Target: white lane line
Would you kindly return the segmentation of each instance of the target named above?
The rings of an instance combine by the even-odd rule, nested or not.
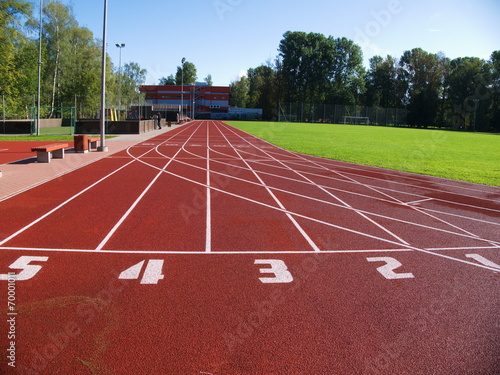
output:
[[[316,167],[309,165],[307,166],[295,160],[286,160],[287,163],[298,164],[301,166],[312,169],[336,171],[322,164],[326,161],[333,161],[326,159],[293,152],[274,146],[276,148],[288,153],[293,156],[301,156],[303,162],[314,163],[320,167]],[[342,172],[344,178],[353,179],[344,175],[352,175],[376,181],[389,182],[394,185],[402,185],[402,187],[410,187],[421,190],[426,190],[434,192],[443,192],[442,190],[430,188],[418,185],[411,185],[407,183],[390,180],[386,178],[384,179],[355,174],[347,172]],[[353,182],[348,180],[331,177],[330,176],[316,175],[334,181],[340,181],[346,183],[354,183],[358,185],[362,184],[364,186],[371,187],[375,189],[386,190],[390,192],[401,194],[424,199],[428,197],[413,193],[367,184],[363,184],[357,181]],[[447,203],[455,205],[491,211],[500,213],[500,210],[484,207],[461,203],[457,201],[452,201],[444,199],[434,198],[435,201]],[[452,195],[471,198],[488,202],[498,203],[498,201],[470,195],[458,193],[451,193]],[[313,162],[308,159],[311,158],[319,160],[318,162]],[[311,172],[301,171],[306,174],[317,175]],[[342,166],[334,165],[333,168],[338,167],[345,168]],[[394,176],[390,174],[384,173],[389,176]],[[479,192],[484,193],[484,191],[476,190]],[[251,136],[256,138],[248,133],[244,133]],[[446,184],[441,184],[444,186],[449,186]]]
[[[354,183],[363,187],[367,188],[387,197],[400,204],[409,207],[414,210],[422,214],[430,217],[435,220],[442,222],[442,223],[451,227],[472,237],[489,243],[493,245],[497,245],[499,243],[496,241],[490,241],[483,238],[456,225],[422,210],[418,207],[412,205],[402,201],[384,192],[381,192],[378,188],[372,187],[374,186],[364,184],[358,181],[351,177],[345,176],[345,174],[329,168],[322,166],[318,163],[311,161],[309,161],[304,157],[299,154],[297,154],[303,160],[316,165],[325,169],[342,177],[350,180]],[[296,154],[285,150],[287,152],[293,155],[297,155]],[[422,199],[427,200],[428,198]]]
[[[377,181],[387,181],[386,177],[382,178],[378,177],[366,176],[359,173],[364,172],[374,172],[383,176],[388,176],[392,178],[395,176],[394,172],[387,172],[382,168],[367,166],[361,166],[358,164],[347,162],[343,162],[300,153],[295,154],[304,156],[305,160],[309,162],[309,159],[314,159],[319,161],[317,163],[325,166],[329,168],[339,168],[351,170],[354,172],[344,172],[344,173]],[[425,176],[426,179],[432,179],[441,186],[484,194],[486,189],[477,188],[477,185],[463,181],[458,181],[464,185],[468,184],[470,186],[458,186],[448,179],[432,176]],[[393,181],[393,183],[405,186],[434,191],[442,191],[414,184],[409,184],[406,180],[418,183],[427,182],[422,180],[422,177],[415,177],[415,173],[409,172],[399,171],[397,175],[400,178],[404,179],[406,181]],[[451,193],[453,194],[477,198],[475,195],[468,195],[460,193]],[[288,151],[278,146],[270,144],[276,149]],[[262,140],[264,142],[270,143],[269,142]]]
[[[313,254],[317,255],[318,253],[312,250],[295,250],[288,251],[284,250],[270,251],[240,250],[226,251],[212,251],[208,253],[205,251],[179,251],[157,250],[152,251],[144,250],[102,250],[98,253],[107,254],[153,254],[176,255],[235,255],[258,254],[264,254],[268,255],[277,254]],[[414,252],[414,250],[401,248],[402,249],[370,249],[348,250],[324,250],[319,253],[323,254],[346,254],[369,253],[379,253],[410,252]],[[69,249],[47,248],[7,247],[0,247],[0,250],[31,251],[52,252],[85,253],[91,253],[95,254],[95,250],[91,249]]]
[[[500,265],[497,264],[489,260],[478,254],[466,254],[466,257],[473,259],[482,264],[491,267],[496,268],[500,270]]]
[[[388,220],[436,231],[461,237],[470,238],[490,243],[495,241],[455,232],[426,225],[387,216],[364,210],[357,209],[358,212]],[[274,187],[267,185],[270,189],[317,202],[344,209],[349,209],[349,208],[339,204],[300,194],[290,191]],[[266,187],[259,183],[223,173],[215,171],[211,171],[212,174],[216,174],[225,177],[238,180],[255,186]],[[308,182],[284,177],[270,173],[258,171],[260,173],[305,184],[310,185]],[[400,204],[391,200],[387,200],[379,198],[373,198],[373,199],[408,208],[406,204]],[[199,166],[177,160],[177,162],[184,164],[190,167],[205,170],[204,168]],[[239,168],[243,170],[250,171],[250,169],[240,166],[235,166],[231,164],[223,163],[221,164],[235,168]],[[484,223],[494,225],[500,225],[499,223],[480,221]],[[366,196],[359,194],[355,194],[365,197],[370,198],[370,196]],[[205,159],[199,156],[195,159]],[[167,158],[169,156],[162,155]],[[235,160],[241,161],[236,158]],[[469,218],[471,220],[475,219]]]
[[[362,185],[375,191],[384,196],[387,196],[391,200],[386,200],[380,197],[371,196],[337,188],[332,186],[322,185],[324,188],[347,193],[381,201],[394,202],[394,198],[389,194],[383,192],[395,193],[407,196],[410,198],[419,198],[422,200],[426,200],[430,198],[421,195],[367,184],[362,184],[349,177],[338,178],[319,174],[308,171],[299,171],[303,174],[328,180],[335,182],[339,181],[340,183],[354,184],[358,186]],[[327,170],[338,175],[339,173],[324,166],[320,163],[316,163],[319,167],[310,164],[312,162],[302,156],[308,156],[297,153],[292,153],[288,151],[292,156],[295,154],[304,158],[300,164],[295,160],[286,160],[286,163],[297,165],[311,169],[323,170]],[[431,199],[438,203],[442,202],[453,205],[460,209],[463,207],[476,209],[498,213],[500,213],[500,210],[474,205],[467,204],[455,201],[451,201],[443,199],[433,198]],[[246,159],[264,166],[279,169],[285,169],[274,164],[269,164],[270,160]],[[437,212],[449,216],[456,216],[456,214],[444,211],[439,211],[428,208],[420,207],[421,210]],[[488,202],[491,200],[462,194],[454,194],[466,197],[470,197]],[[228,158],[233,158],[235,157],[216,150],[213,151]],[[408,206],[406,202],[398,200],[403,206]],[[430,190],[429,188],[415,186],[416,188]],[[243,151],[241,152],[253,156],[254,154]],[[259,173],[269,173],[267,172],[259,171]],[[309,163],[307,166],[302,163]],[[389,180],[381,180],[386,182]],[[474,219],[466,217],[471,220]],[[281,177],[287,179],[287,177]],[[299,180],[294,181],[301,182]],[[494,200],[490,202],[496,202]]]
[[[0,246],[11,240],[41,221],[75,199],[97,185],[124,168],[136,161],[137,161],[137,157],[132,156],[134,159],[121,167],[113,171],[99,180],[89,186],[73,196],[68,199],[56,207],[32,222],[11,235],[0,242]],[[138,157],[142,157],[152,151],[148,150]],[[132,146],[128,148],[136,147]],[[64,174],[71,172],[69,171]]]
[[[135,162],[135,159],[115,170],[89,186],[78,193],[74,195],[56,207],[24,227],[19,230],[2,241],[0,241],[0,246],[13,239],[25,231],[57,211],[61,208],[89,190],[100,183],[113,175],[129,165]]]
[[[96,248],[95,251],[100,251],[104,247],[111,237],[115,234],[118,229],[143,198],[163,173],[163,172],[171,163],[175,158],[182,150],[180,147],[176,153],[157,174],[150,183],[139,196],[115,225],[108,233],[101,242]],[[158,153],[158,147],[162,144],[157,144],[155,149]],[[196,128],[192,134],[198,130],[201,125]],[[127,153],[132,157],[133,157],[130,153],[128,148]],[[188,139],[186,143],[190,140]]]
[[[406,202],[406,205],[417,205],[421,203],[433,200],[435,198],[428,198],[426,199],[422,199],[410,202]]]
[[[212,232],[211,225],[211,192],[210,185],[211,187],[210,166],[210,153],[209,140],[210,134],[209,130],[210,128],[210,124],[208,121],[206,126],[207,130],[207,137],[206,143],[207,147],[207,151],[206,170],[207,168],[206,177],[206,182],[207,186],[206,191],[206,231],[205,252],[211,252],[211,230]]]
[[[352,206],[329,191],[302,174],[298,171],[288,166],[265,151],[261,151],[264,153],[275,161],[284,166],[287,170],[297,174],[299,176],[308,182],[313,186],[320,189],[328,195],[340,202],[344,206],[350,209],[364,219],[368,221],[394,238],[398,241],[407,245],[409,245],[409,243],[382,225],[366,215],[362,212]],[[251,142],[242,137],[238,135],[241,139],[249,144],[253,146]],[[233,134],[237,135],[234,131]],[[226,129],[230,131],[232,129]]]
[[[245,164],[249,168],[250,168],[252,172],[258,180],[263,187],[265,188],[268,193],[283,211],[288,211],[282,203],[269,188],[264,182],[256,171],[252,169],[252,168],[248,163],[241,155],[239,151],[238,151],[221,131],[219,127],[216,125],[217,130],[219,131],[221,135],[225,138],[227,142],[233,149]],[[286,215],[300,233],[313,249],[314,251],[319,252],[320,250],[319,248],[305,231],[296,220],[290,213],[286,212]]]
[[[396,203],[393,198],[385,199],[380,197],[372,196],[347,190],[337,188],[330,186],[319,184],[322,188],[361,197],[405,207],[409,207],[407,203],[401,201]],[[431,209],[423,207],[419,207],[420,210],[430,211],[431,212],[444,215],[492,225],[500,226],[500,223],[465,216]],[[211,152],[225,155],[226,159],[211,158],[212,162],[225,166],[249,171],[249,169],[242,166],[236,166],[233,164],[223,162],[223,160],[231,161],[232,160],[240,160],[233,156],[221,153],[215,150],[211,149]],[[259,171],[259,173],[274,177],[278,177],[282,179],[307,185],[312,185],[308,182],[263,171]],[[286,169],[278,166],[266,164],[264,161],[270,162],[268,159],[246,159],[247,161],[270,167],[284,170]],[[300,172],[312,176],[330,179],[353,184],[351,181],[328,177],[323,175],[313,174],[308,172],[303,171]],[[472,206],[477,209],[483,209],[479,206]],[[428,198],[424,200],[437,200],[434,198]],[[190,166],[192,164],[183,163]],[[199,169],[201,167],[192,166]],[[385,195],[382,191],[380,195]],[[220,172],[213,171],[213,173],[218,173]],[[200,158],[198,155],[192,154],[196,156]]]

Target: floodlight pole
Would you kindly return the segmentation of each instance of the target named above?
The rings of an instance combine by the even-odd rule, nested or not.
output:
[[[181,98],[181,124],[182,122],[184,117],[183,114],[183,77],[184,64],[186,59],[183,57],[181,61]]]
[[[102,61],[102,71],[101,80],[102,78],[101,87],[101,99],[100,122],[100,147],[98,147],[98,151],[107,152],[108,150],[107,146],[105,146],[105,97],[106,81],[105,83],[106,75],[106,38],[107,16],[107,0],[104,0],[104,10],[103,33]]]
[[[119,72],[118,91],[118,115],[120,119],[121,117],[120,113],[121,107],[121,51],[125,46],[125,44],[121,43],[123,44],[116,44],[116,47],[118,47],[120,52],[119,53]]]
[[[36,131],[36,135],[40,135],[40,130],[41,126],[40,121],[40,114],[41,98],[40,100],[41,92],[41,76],[42,56],[42,33],[43,29],[42,16],[43,2],[44,1],[40,0],[40,4],[39,37],[38,72],[37,98],[37,112]]]
[[[3,131],[4,135],[6,133],[5,122],[5,93],[6,92],[2,91],[2,108],[3,126]]]

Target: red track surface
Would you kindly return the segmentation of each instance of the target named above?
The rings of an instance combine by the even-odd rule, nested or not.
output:
[[[0,300],[3,307],[0,366],[4,373],[23,374],[457,374],[500,374],[499,352],[500,189],[361,166],[290,153],[219,122],[197,121],[0,202],[0,274],[17,273],[19,281],[0,280]]]

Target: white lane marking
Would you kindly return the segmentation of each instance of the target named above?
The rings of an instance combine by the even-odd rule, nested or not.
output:
[[[478,236],[454,232],[447,230],[429,226],[387,216],[359,209],[356,210],[359,212],[389,220],[423,228],[432,230],[457,236],[483,241],[492,244],[496,243],[494,241],[476,237]],[[270,189],[317,202],[344,209],[350,209],[342,205],[292,192],[287,190],[277,188],[267,185]],[[234,179],[254,185],[258,186],[265,187],[260,183],[229,175],[212,170],[211,173]],[[259,171],[259,173],[277,177],[310,185],[308,182],[292,179],[269,173]],[[408,208],[407,204],[394,202],[393,200],[385,200],[378,198],[373,198],[373,199]],[[177,162],[184,164],[188,166],[202,170],[206,170],[204,168],[199,166],[177,160]],[[222,163],[222,164],[243,169],[247,171],[251,171],[251,169],[230,164]],[[494,225],[500,225],[500,223],[485,222]],[[202,157],[197,155],[197,159],[205,159]],[[162,154],[164,157],[169,158],[168,156]],[[237,157],[236,160],[241,161]]]
[[[296,213],[290,212],[277,207],[260,202],[241,196],[213,187],[210,188],[214,190],[228,195],[237,197],[241,199],[279,211],[286,213],[315,222],[338,229],[357,234],[370,238],[377,239],[384,242],[405,248],[404,244],[397,243],[397,242],[381,238],[339,226],[319,220]],[[412,246],[406,246],[406,248],[416,251],[440,257],[477,267],[497,271],[498,270],[475,263],[470,262],[448,256]],[[190,179],[184,176],[178,175],[169,171],[165,171],[163,172],[192,183],[196,185],[205,186],[204,184]],[[158,168],[149,164],[142,160],[136,159],[140,162],[149,165],[153,168]]]
[[[118,221],[115,225],[108,233],[101,242],[96,248],[95,251],[100,251],[104,247],[111,237],[115,234],[118,229],[147,193],[159,178],[164,170],[170,165],[175,158],[182,150],[182,148],[179,148],[175,155],[169,160],[166,164],[157,174],[149,184],[129,208],[125,213]],[[132,157],[129,149],[127,149],[127,153]],[[194,130],[193,134],[199,129],[200,126]],[[156,151],[161,144],[155,147]],[[190,140],[188,139],[186,143]]]
[[[393,198],[387,199],[354,192],[352,191],[336,188],[332,186],[322,185],[317,185],[326,189],[370,199],[403,207],[408,207],[407,203],[401,201],[397,203]],[[419,210],[423,210],[433,212],[435,213],[467,220],[500,226],[500,223],[483,220],[447,212],[434,210],[429,208],[419,207]],[[211,149],[215,153],[228,156],[224,159],[212,158],[211,160],[214,162],[222,165],[249,171],[249,169],[245,167],[223,162],[222,160],[239,160],[238,158],[228,155],[219,152]],[[308,185],[312,185],[307,182],[263,171],[259,171],[259,173],[299,183]],[[269,160],[259,159],[246,159],[247,161],[256,163],[267,166],[285,170],[286,169],[275,165],[270,165],[263,162],[265,161],[269,162]],[[309,175],[350,183],[354,183],[353,182],[310,173],[308,172],[302,172]],[[472,206],[477,209],[481,209],[482,207]],[[224,175],[220,172],[212,171],[212,173],[218,173]],[[192,154],[199,158],[201,158],[198,155]],[[281,189],[271,187],[274,189],[279,190]],[[253,183],[250,180],[246,182]],[[191,164],[185,164],[191,166]],[[201,168],[194,166],[192,167]]]
[[[426,197],[418,194],[382,187],[361,183],[356,181],[352,178],[344,175],[353,173],[343,172],[344,179],[321,175],[306,171],[302,171],[303,173],[324,178],[329,180],[366,186],[375,189],[381,194],[380,190],[385,190],[392,193],[396,193],[413,197],[425,199]],[[313,163],[307,159],[311,155],[305,155],[281,149],[282,150],[289,153],[293,156],[302,156],[302,164],[295,160],[285,160],[291,164],[295,164],[312,169],[323,170],[329,170],[334,173],[338,174],[341,173],[330,169],[320,163],[326,159],[312,157],[319,160],[319,162],[312,162],[320,167],[316,167],[309,165],[304,165],[303,162]],[[466,207],[470,207],[487,211],[500,212],[499,210],[467,204],[456,201],[451,201],[443,199],[434,198],[434,201]],[[391,182],[391,184],[403,185],[405,187],[413,187],[417,189],[442,192],[442,190],[428,188],[416,185],[411,185],[394,181],[364,176],[354,175],[357,177],[365,177],[372,180],[386,182]],[[492,202],[496,203],[496,201],[478,197],[476,196],[456,193],[455,195],[472,198],[488,202]],[[274,165],[269,165],[262,161],[261,164],[277,168],[281,168]],[[217,152],[223,155],[230,156],[223,153]],[[327,188],[331,187],[325,186]]]
[[[244,250],[222,251],[213,251],[209,253],[205,251],[197,251],[153,250],[101,250],[100,253],[121,254],[143,254],[186,255],[202,255],[206,254],[215,255],[234,255],[257,254],[262,255],[285,254],[318,254],[312,250],[280,250],[272,251]],[[366,249],[350,250],[346,249],[340,250],[322,250],[320,254],[351,254],[374,253],[389,253],[414,252],[415,250],[407,248],[399,248],[387,249]],[[95,249],[76,249],[42,248],[38,247],[34,248],[20,247],[0,247],[0,250],[29,251],[52,252],[85,253],[95,253]],[[424,249],[430,251],[442,251],[440,252],[463,250],[500,249],[496,247],[481,248],[473,247],[458,247],[456,248],[448,248]]]
[[[394,258],[390,257],[371,257],[366,259],[369,262],[385,262],[386,264],[377,268],[377,271],[381,274],[387,279],[399,279],[414,278],[414,275],[411,273],[397,273],[393,271],[402,266],[400,262]]]
[[[136,161],[134,159],[99,180],[68,199],[37,219],[33,221],[13,234],[6,238],[2,241],[0,241],[0,246],[11,240],[47,217],[75,199],[89,190],[100,183],[113,175],[134,162]]]
[[[422,199],[410,202],[406,202],[407,205],[419,205],[421,203],[433,200],[435,198],[428,198],[426,199]]]
[[[500,270],[500,265],[497,264],[489,260],[478,254],[466,254],[466,257],[473,259],[484,265],[489,266],[487,267],[492,267],[496,268]]]
[[[335,170],[324,167],[323,168],[344,178],[350,180],[356,184],[372,190],[378,193],[386,196],[400,204],[405,205],[422,214],[430,217],[435,220],[439,221],[449,226],[474,238],[479,240],[483,240],[493,245],[499,244],[497,241],[491,241],[484,239],[479,236],[460,227],[447,221],[422,210],[417,207],[410,205],[384,192],[379,191],[379,189],[362,183]],[[297,155],[305,161],[308,160],[299,154],[293,153],[289,151],[285,151],[293,155]],[[320,163],[317,163],[310,161],[310,163],[315,164],[321,167]],[[234,135],[236,133],[233,131]]]
[[[282,165],[289,171],[295,173],[315,187],[318,188],[330,196],[338,201],[344,206],[350,209],[357,214],[363,218],[376,226],[380,229],[384,231],[398,241],[407,245],[409,245],[409,243],[382,225],[366,215],[362,212],[352,206],[329,191],[302,174],[298,171],[286,165],[286,164],[275,158],[266,151],[261,151],[264,153],[275,161]],[[227,130],[240,137],[243,141],[249,142],[247,143],[253,146],[253,145],[250,141],[246,140],[235,132],[230,129]]]
[[[316,162],[329,168],[339,168],[351,170],[356,172],[345,172],[345,173],[356,176],[366,178],[372,180],[386,182],[387,178],[374,177],[362,175],[359,171],[366,172],[375,172],[380,175],[394,177],[394,172],[385,172],[383,168],[364,166],[348,162],[343,162],[295,152],[296,155],[302,155],[304,159],[308,162],[312,159],[318,160]],[[460,182],[470,186],[461,186],[457,187],[456,184],[449,183],[449,179],[431,176],[425,176],[426,179],[433,179],[441,186],[453,188],[458,188],[467,191],[476,192],[484,194],[486,190],[477,188],[474,183]],[[421,177],[415,177],[415,174],[410,172],[398,172],[398,176],[403,178],[405,180],[410,180],[419,183],[423,182]],[[395,184],[401,185],[404,187],[413,187],[426,190],[442,192],[442,190],[425,187],[418,185],[411,185],[407,182],[391,181]],[[259,140],[272,146],[281,152],[290,152],[265,140],[259,139]],[[476,196],[457,193],[460,195],[470,197],[474,197]]]
[[[304,238],[314,250],[314,251],[319,252],[320,250],[319,248],[302,227],[296,220],[288,211],[282,203],[276,196],[269,187],[264,182],[259,175],[248,163],[241,155],[240,153],[220,130],[218,126],[216,126],[219,131],[223,136],[229,144],[241,159],[253,173],[260,183],[266,190],[268,193],[283,211],[289,219],[301,234]]]
[[[0,246],[11,240],[47,217],[75,199],[97,185],[129,165],[138,160],[138,158],[134,156],[132,156],[134,159],[110,173],[81,191],[68,199],[48,212],[8,237],[1,241],[0,242]],[[147,154],[153,150],[149,150],[138,157],[142,157]]]
[[[206,232],[205,251],[210,253],[211,249],[211,192],[210,185],[211,187],[210,172],[210,159],[209,136],[209,131],[210,127],[208,122],[207,124],[207,139],[206,143],[207,147],[207,154],[206,167],[207,171],[206,176],[206,182],[207,186],[206,191]]]

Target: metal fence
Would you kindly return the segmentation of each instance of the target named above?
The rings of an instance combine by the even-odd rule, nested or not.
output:
[[[283,122],[308,122],[325,123],[348,124],[376,125],[381,126],[407,126],[407,110],[396,108],[382,108],[374,107],[327,104],[289,103],[280,103],[278,121]]]

